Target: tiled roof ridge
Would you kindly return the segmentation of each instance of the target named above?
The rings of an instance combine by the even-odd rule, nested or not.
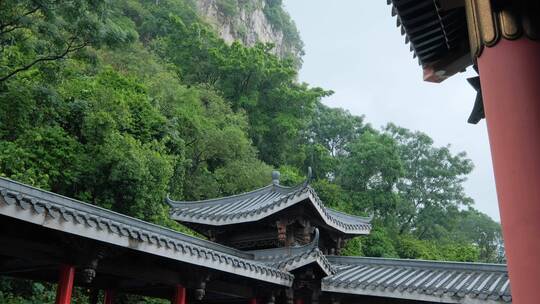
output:
[[[257,277],[271,282],[273,277],[277,284],[285,282],[291,284],[294,277],[290,274],[253,260],[254,255],[216,243],[200,239],[163,227],[134,218],[106,209],[80,201],[4,178],[0,178],[0,207],[0,211],[14,205],[17,213],[27,212],[23,216],[27,217],[30,210],[32,218],[39,216],[60,221],[63,223],[70,222],[79,228],[106,231],[119,237],[159,246],[179,253],[172,255],[182,261],[181,257],[186,255],[186,260],[207,260],[211,263],[222,264],[228,268],[233,268],[235,273],[240,275]],[[243,274],[237,270],[243,270],[247,273]]]
[[[272,185],[238,196],[234,196],[221,199],[213,199],[212,201],[190,202],[185,203],[179,202],[168,202],[173,207],[171,211],[171,218],[183,222],[188,222],[211,225],[216,225],[233,224],[247,222],[253,222],[292,206],[308,198],[326,224],[345,233],[362,234],[369,233],[371,226],[369,222],[372,218],[368,218],[345,214],[339,211],[326,207],[318,196],[316,192],[309,184],[309,179],[295,187],[286,188],[281,186]],[[220,204],[232,204],[246,201],[252,199],[256,201],[261,196],[271,192],[274,189],[287,190],[281,195],[260,201],[257,206],[244,210],[240,207],[233,213],[225,213],[221,209],[230,207],[221,207]],[[201,208],[206,208],[205,212],[199,212]],[[212,212],[208,212],[209,208]]]
[[[301,246],[293,247],[284,247],[249,251],[254,254],[254,259],[265,263],[279,269],[286,271],[290,271],[314,262],[318,264],[327,275],[331,275],[335,273],[335,269],[323,253],[318,247],[319,239],[319,230],[315,228],[313,240],[309,243]]]
[[[268,213],[268,211],[274,209],[279,206],[283,204],[287,204],[291,199],[305,192],[306,187],[299,187],[299,188],[273,199],[270,203],[263,206],[256,210],[240,211],[232,215],[231,214],[219,215],[220,219],[215,221],[228,220],[232,223],[230,220],[234,218],[247,217],[247,215],[254,213],[258,215]],[[177,206],[171,210],[171,214],[174,220],[174,215],[179,213],[178,209],[181,209],[181,206]],[[190,214],[189,217],[194,217],[198,219],[202,217],[205,218],[209,217],[209,215],[192,215]],[[190,204],[183,205],[186,207],[189,205],[194,206],[201,203]],[[192,213],[196,214],[196,212],[189,211],[184,213],[186,214]],[[200,207],[209,207],[204,205],[200,205]],[[283,209],[288,206],[284,206],[285,207],[278,210]],[[186,221],[185,219],[179,221]]]
[[[361,219],[364,221],[371,222],[369,221],[373,220],[373,215],[368,216],[364,216],[352,215],[347,213],[330,207],[326,207],[328,210],[334,213],[339,216],[342,216],[349,219]]]
[[[341,212],[326,207],[322,201],[318,196],[316,192],[311,186],[307,186],[306,188],[310,195],[313,199],[312,201],[317,208],[316,208],[323,218],[325,222],[331,226],[338,226],[345,230],[370,230],[371,228],[370,219],[357,216],[348,215],[348,220],[353,220],[357,222],[354,224],[344,222],[342,217],[341,219],[332,214],[336,212],[341,213]]]
[[[282,257],[288,257],[304,253],[318,247],[320,235],[318,228],[314,228],[314,235],[312,240],[310,243],[298,246],[288,247],[281,247],[246,251],[252,254],[255,260],[269,260],[278,259]]]
[[[493,264],[359,257],[325,256],[317,246],[318,240],[317,231],[312,243],[302,246],[287,248],[276,248],[273,258],[263,259],[254,252],[245,252],[183,234],[175,231],[60,195],[16,182],[5,178],[0,178],[0,215],[14,218],[47,228],[59,230],[72,234],[133,249],[183,262],[219,270],[241,276],[289,287],[293,285],[294,275],[289,272],[315,262],[328,276],[321,281],[322,291],[406,299],[425,301],[467,303],[510,303],[512,299],[506,266],[502,264]],[[280,251],[289,251],[289,256],[276,254]],[[134,241],[141,245],[132,247]]]
[[[327,275],[332,275],[336,273],[336,271],[333,266],[328,260],[321,250],[317,246],[307,251],[273,263],[269,265],[275,267],[284,271],[291,271],[311,263],[316,262]]]
[[[312,196],[317,204],[318,204],[329,213],[333,213],[346,218],[350,220],[355,220],[361,222],[364,224],[371,221],[373,217],[363,217],[355,215],[348,214],[344,212],[336,210],[326,206],[319,197],[314,188],[309,185],[305,186],[309,191]],[[328,214],[326,214],[329,218],[333,217],[332,215]]]
[[[248,192],[241,193],[224,197],[220,197],[202,200],[190,201],[173,200],[167,195],[166,201],[171,207],[176,208],[187,205],[187,206],[192,205],[211,204],[223,203],[224,204],[236,201],[240,199],[245,199],[250,198],[262,193],[272,192],[273,191],[278,192],[284,195],[290,194],[303,188],[308,184],[303,183],[297,186],[289,187],[276,184],[271,184],[258,189],[253,190]]]
[[[368,257],[344,256],[336,256],[328,255],[327,258],[331,263],[344,266],[353,265],[366,265],[364,264],[379,265],[404,266],[407,267],[431,267],[439,269],[443,268],[446,269],[454,269],[472,271],[476,270],[487,271],[507,271],[507,264],[483,263],[470,262],[448,261],[433,260],[411,259],[400,259],[390,258]]]
[[[62,213],[74,208],[72,204],[76,204],[83,208],[77,209],[81,215],[94,211],[107,213],[111,220],[122,222],[126,220],[132,224],[137,223],[142,225],[147,230],[157,229],[161,232],[165,232],[173,234],[178,239],[201,246],[212,246],[217,250],[221,250],[232,255],[236,255],[246,258],[250,257],[243,251],[220,244],[195,237],[190,235],[148,222],[101,207],[61,195],[56,193],[41,189],[6,178],[0,177],[0,193],[5,200],[7,194],[13,198],[21,199],[25,200],[35,208],[41,205],[48,211],[54,206],[47,204],[47,202],[59,205],[61,201],[63,206]],[[20,194],[19,191],[7,189],[5,185],[7,183],[23,188],[20,190],[27,189],[32,192],[37,191],[40,195],[48,196],[37,200],[30,197],[36,195],[31,194]],[[52,203],[52,197],[60,199]],[[42,210],[36,210],[39,214]]]

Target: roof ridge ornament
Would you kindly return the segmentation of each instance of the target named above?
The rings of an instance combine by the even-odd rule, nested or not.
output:
[[[275,185],[279,185],[280,181],[279,182],[280,178],[280,172],[278,170],[274,170],[273,172],[272,170],[272,184]]]
[[[168,193],[167,192],[165,201],[168,206],[173,207],[174,207],[174,202],[173,204],[174,200],[170,197],[170,193]]]
[[[319,230],[320,229],[316,228],[314,230],[314,235],[313,239],[311,243],[312,248],[318,248],[319,246],[319,239],[320,235]]]
[[[309,185],[311,181],[313,178],[313,171],[311,166],[308,166],[307,171],[307,175],[306,179],[304,183],[304,187],[305,186]]]

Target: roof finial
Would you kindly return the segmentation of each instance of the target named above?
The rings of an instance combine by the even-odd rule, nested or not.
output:
[[[279,185],[280,173],[279,171],[275,170],[273,171],[272,172],[272,183],[275,185]]]
[[[317,228],[315,228],[314,231],[315,234],[312,242],[314,247],[318,247],[319,243],[319,229]]]
[[[304,183],[305,186],[307,186],[311,181],[313,177],[312,167],[310,165],[308,168],[307,177]]]

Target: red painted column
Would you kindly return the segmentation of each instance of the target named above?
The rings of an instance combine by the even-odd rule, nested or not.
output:
[[[304,304],[304,300],[302,298],[298,298],[295,300],[295,304]]]
[[[250,304],[257,304],[258,300],[257,302],[257,298],[253,297],[255,298],[251,298],[250,300]]]
[[[56,301],[54,302],[57,304],[70,304],[73,286],[75,270],[75,266],[65,265],[60,265],[59,278],[57,289]]]
[[[186,304],[186,288],[181,285],[176,285],[175,288],[172,302],[170,303],[175,304]]]
[[[114,302],[114,297],[115,295],[113,290],[105,290],[104,299],[104,304],[113,304]]]
[[[538,304],[538,287],[540,287],[540,43],[523,38],[515,41],[503,40],[493,47],[485,48],[478,60],[482,91],[492,155],[504,239],[513,299],[514,304]]]

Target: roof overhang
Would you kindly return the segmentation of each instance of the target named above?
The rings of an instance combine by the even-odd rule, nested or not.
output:
[[[321,285],[321,291],[345,294],[426,301],[438,303],[482,303],[491,304],[510,303],[512,300],[510,292],[508,275],[505,265],[414,260],[329,256],[328,259],[337,270],[336,274],[323,279]]]
[[[150,255],[162,257],[186,263],[265,282],[285,286],[291,286],[294,278],[291,274],[252,260],[252,255],[238,250],[189,236],[178,232],[88,204],[12,181],[0,177],[0,214],[50,229],[146,253]]]
[[[176,202],[169,199],[167,201],[172,207],[171,214],[171,218],[182,223],[213,226],[217,227],[245,223],[256,222],[264,219],[284,210],[304,202],[308,202],[311,207],[315,210],[324,224],[335,230],[348,235],[368,235],[371,229],[370,218],[365,218],[349,215],[326,207],[312,188],[306,184],[302,186],[294,188],[290,193],[286,193],[279,197],[261,205],[257,208],[251,208],[247,211],[239,210],[238,212],[215,216],[191,210],[200,206],[204,208],[228,209],[231,202],[236,202],[230,198],[236,199],[241,202],[242,197],[238,196],[220,199],[224,201],[222,202],[216,199],[210,201],[211,205],[206,206],[207,201],[197,202]]]
[[[292,272],[307,266],[316,266],[326,276],[330,276],[336,273],[335,269],[318,247],[319,239],[319,230],[315,228],[315,235],[311,243],[302,246],[292,247],[286,247],[249,251],[253,254],[255,259],[283,271]]]
[[[464,0],[387,0],[388,4],[392,6],[392,15],[396,17],[397,26],[401,28],[401,32],[405,37],[406,43],[410,43],[410,49],[414,57],[418,57],[419,63],[422,67],[424,80],[431,82],[440,82],[459,72],[463,72],[472,62],[470,51]]]

